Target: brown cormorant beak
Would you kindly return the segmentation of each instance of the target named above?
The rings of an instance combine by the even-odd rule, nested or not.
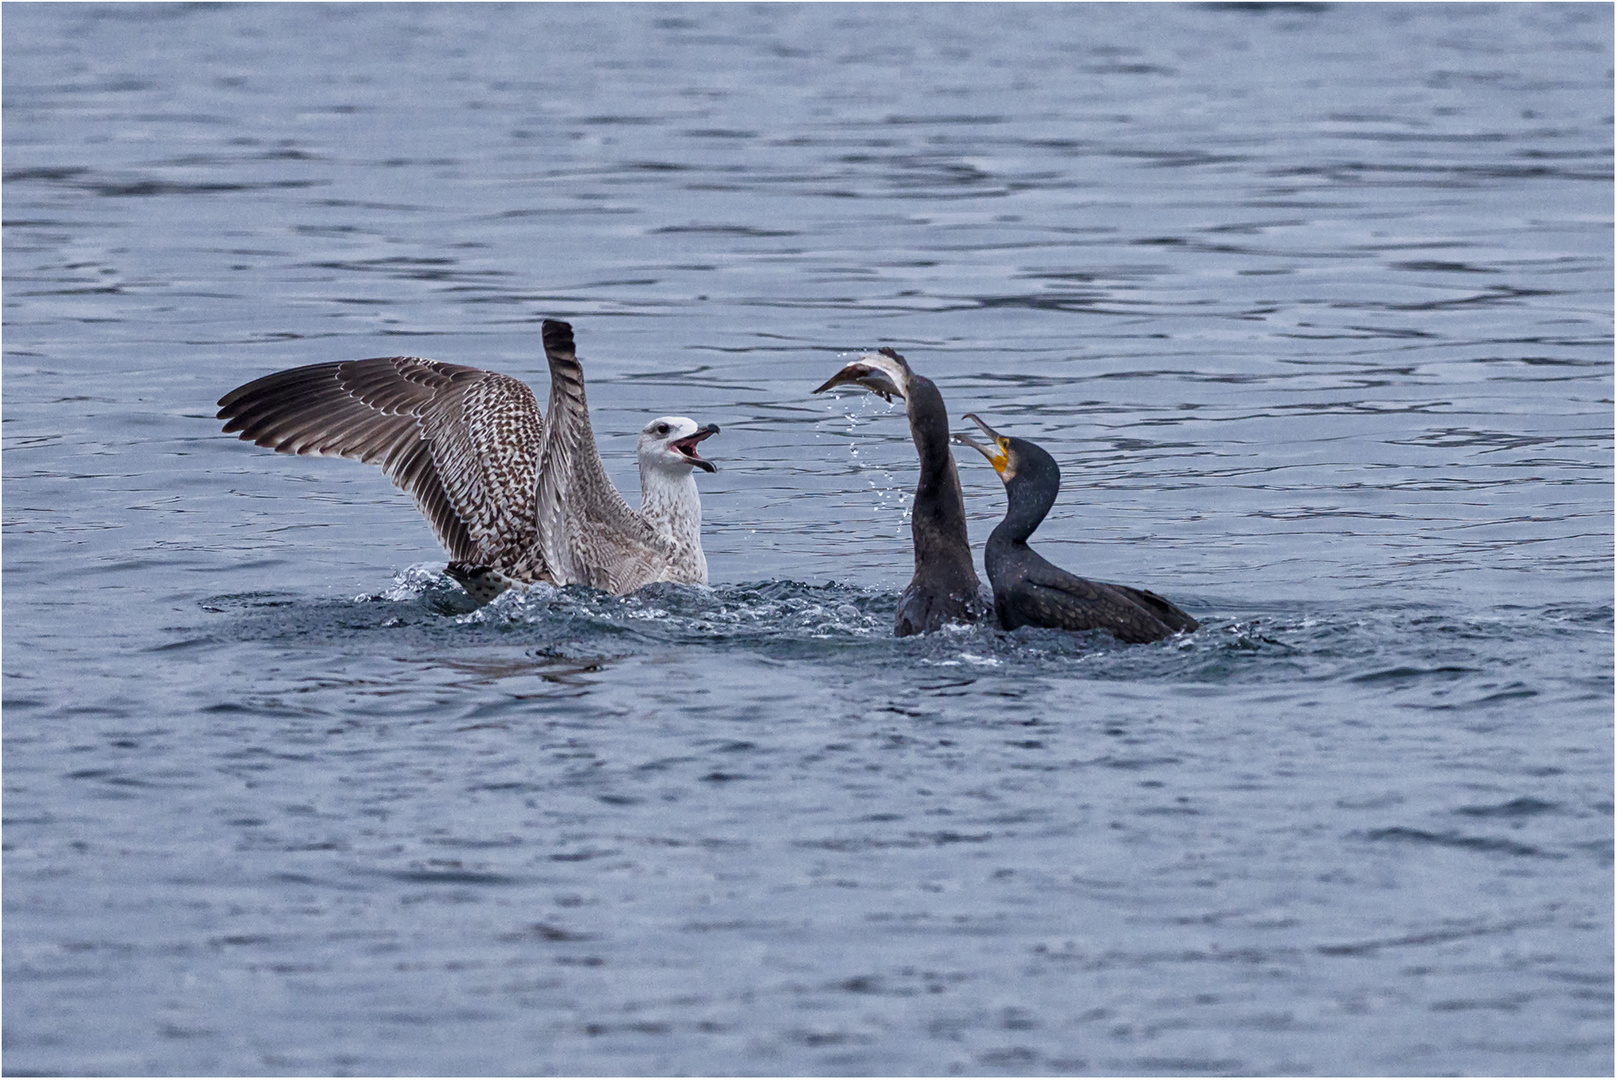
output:
[[[696,450],[696,444],[711,436],[720,433],[718,425],[710,423],[689,436],[668,443],[670,448],[681,455],[693,466],[711,473],[718,471],[713,463],[701,457]]]
[[[901,368],[908,371],[902,358],[890,349],[883,349],[877,354],[867,354],[843,367],[839,372],[815,390],[816,394],[841,385],[858,385],[870,390],[889,402],[896,398],[907,401],[906,391],[887,368]],[[894,365],[888,361],[898,361]]]
[[[1009,479],[1006,470],[1010,468],[1009,447],[1009,440],[996,432],[979,417],[974,414],[965,414],[964,418],[973,422],[992,442],[988,446],[965,434],[957,434],[953,436],[955,442],[974,448],[984,455],[993,466],[1002,479]]]

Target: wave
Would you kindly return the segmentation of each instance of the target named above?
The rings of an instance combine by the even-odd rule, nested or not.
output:
[[[1393,699],[1419,708],[1464,709],[1542,693],[1585,699],[1611,696],[1611,603],[1506,605],[1465,610],[1372,601],[1319,612],[1290,602],[1265,605],[1186,596],[1186,606],[1204,620],[1200,631],[1148,645],[1125,645],[1104,634],[1022,628],[1009,634],[989,625],[950,628],[936,634],[900,639],[891,634],[898,590],[849,584],[770,580],[710,586],[655,585],[623,598],[586,588],[542,585],[508,592],[477,608],[438,563],[420,563],[399,572],[386,590],[345,600],[317,600],[276,592],[213,597],[203,607],[237,616],[218,632],[225,638],[308,642],[366,640],[392,648],[409,644],[449,660],[488,646],[521,646],[528,654],[553,660],[597,663],[663,651],[746,652],[776,660],[832,664],[843,674],[889,677],[897,671],[967,678],[986,676],[1153,682],[1205,688],[1309,683],[1339,686],[1357,695]],[[1566,666],[1570,650],[1589,653],[1590,664],[1580,673]],[[1559,656],[1555,670],[1539,670],[1543,656]]]

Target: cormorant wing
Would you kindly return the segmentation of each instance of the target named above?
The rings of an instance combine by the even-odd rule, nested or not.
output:
[[[1151,591],[1128,586],[1112,584],[1109,587],[1123,593],[1140,606],[1148,611],[1176,632],[1190,632],[1199,628],[1199,622],[1162,596]]]
[[[1189,626],[1177,625],[1158,615],[1156,604],[1144,598],[1149,597],[1175,611],[1167,601],[1141,590],[1084,579],[1059,568],[1036,556],[1025,564],[1010,599],[1025,620],[1036,625],[1079,631],[1098,629],[1107,630],[1121,641],[1135,643],[1157,641],[1181,629],[1195,629],[1194,620]],[[1181,620],[1190,619],[1179,611]]]
[[[311,365],[275,373],[238,387],[220,399],[218,418],[229,421],[222,430],[284,454],[340,456],[379,465],[394,484],[410,493],[452,560],[475,565],[507,563],[532,547],[537,535],[533,495],[545,425],[532,390],[520,381],[480,369],[414,357],[401,356]]]
[[[617,593],[615,568],[643,554],[646,548],[661,549],[660,537],[640,513],[630,508],[610,480],[599,455],[588,412],[582,368],[578,362],[570,324],[546,319],[543,324],[543,340],[551,376],[548,422],[539,459],[536,507],[539,544],[556,585],[583,584]]]

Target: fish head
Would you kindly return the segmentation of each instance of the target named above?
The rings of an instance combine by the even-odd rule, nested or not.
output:
[[[863,387],[890,402],[895,398],[907,401],[911,372],[905,358],[892,349],[885,347],[874,352],[870,352],[849,363],[813,392],[817,394],[838,386],[851,385]]]

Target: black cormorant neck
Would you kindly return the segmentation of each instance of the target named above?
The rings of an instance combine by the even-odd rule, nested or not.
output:
[[[921,467],[912,514],[912,533],[917,571],[969,576],[970,588],[977,587],[968,540],[962,492],[951,449],[947,410],[941,394],[931,380],[911,372],[905,388],[906,411]]]
[[[1004,520],[993,531],[992,539],[1004,542],[1025,543],[1041,523],[1055,502],[1060,486],[1060,470],[1053,458],[1039,446],[1021,439],[1007,439],[1012,473],[1006,484],[1008,507]]]
[[[933,382],[925,377],[911,373],[905,395],[907,416],[920,461],[922,490],[938,483],[945,474],[954,472],[947,411],[941,394]]]

